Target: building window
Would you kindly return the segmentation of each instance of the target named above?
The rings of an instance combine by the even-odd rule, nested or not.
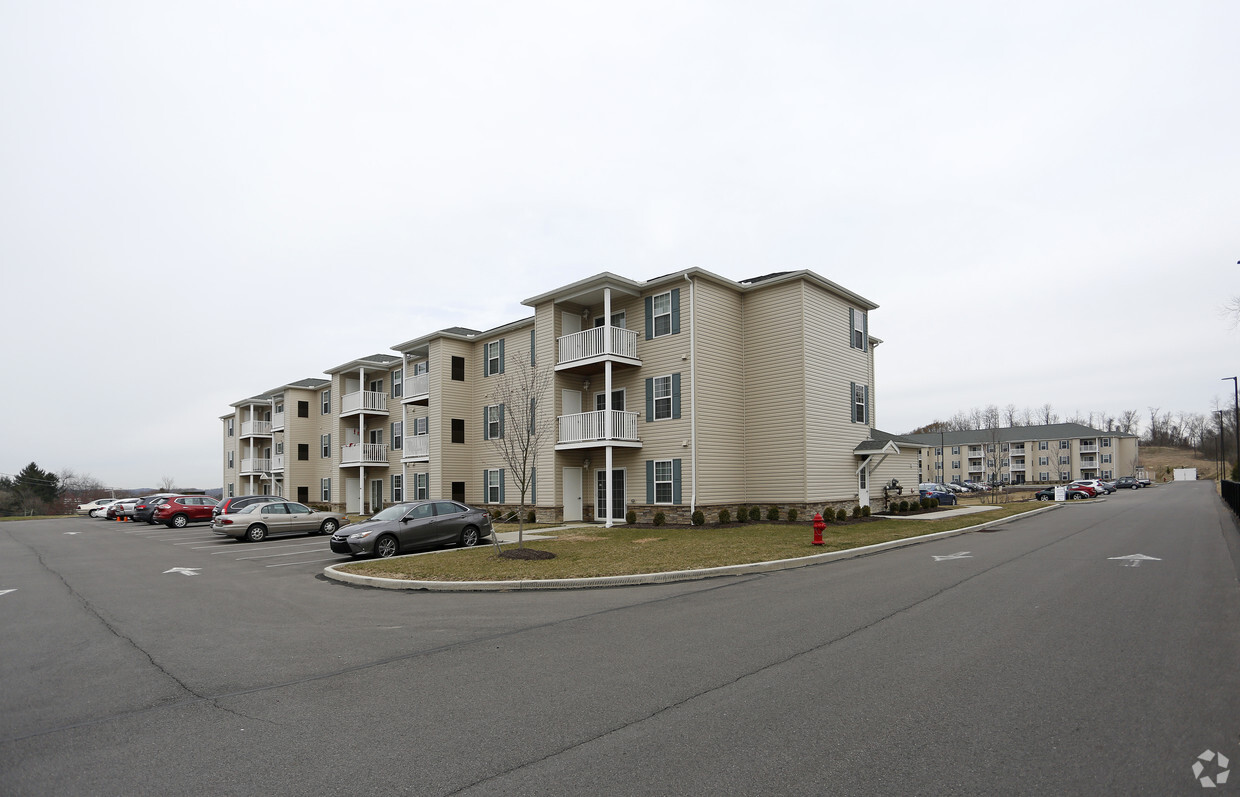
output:
[[[381,377],[380,379],[370,380],[368,387],[370,392],[380,393],[384,392],[384,381]]]
[[[424,435],[428,434],[428,416],[420,416],[412,419],[412,434],[415,436]]]
[[[1069,448],[1069,440],[1061,440],[1059,443],[1059,447],[1061,450]]]
[[[672,460],[654,460],[654,504],[672,504],[673,491],[672,474]]]
[[[854,423],[868,423],[868,386],[851,383],[851,418]]]
[[[1112,461],[1112,454],[1101,454],[1101,462],[1104,464],[1110,464]]]
[[[228,418],[226,422],[226,433],[228,437],[234,436],[234,418]]]
[[[486,503],[498,504],[503,502],[503,469],[490,469],[485,472]]]
[[[391,475],[391,499],[393,503],[399,503],[403,502],[403,476],[398,474]]]
[[[936,447],[935,450],[935,456],[940,458],[943,454],[943,449],[940,447]]]
[[[321,435],[321,458],[331,458],[331,437],[330,433],[325,435]]]
[[[961,466],[960,460],[952,460],[951,467],[955,470],[959,470]]]
[[[866,351],[868,346],[868,314],[864,311],[849,307],[849,342],[850,348]]]
[[[278,455],[282,455],[284,452],[284,441],[277,441],[275,445],[275,453]]]
[[[504,339],[502,338],[497,341],[492,342],[485,345],[484,376],[490,376],[504,373]]]
[[[496,439],[501,439],[504,435],[504,419],[503,404],[484,406],[484,422],[483,427],[485,440]]]
[[[234,452],[230,451],[227,454],[227,468],[231,469],[235,467],[234,462]]]
[[[1101,438],[1101,443],[1102,447],[1110,447],[1111,443],[1111,438]]]
[[[227,488],[227,497],[234,497],[234,483],[228,483]]]
[[[1113,478],[1113,471],[1109,470],[1104,470],[1102,473],[1102,479],[1109,480]]]
[[[1045,482],[1049,480],[1049,472],[1039,472],[1039,481]]]
[[[393,422],[391,425],[391,432],[392,446],[393,450],[401,450],[403,446],[403,422]]]
[[[959,455],[960,453],[960,447],[958,446],[953,446],[952,445],[951,450],[952,455]]]
[[[672,396],[671,375],[653,378],[653,416],[655,420],[672,418]]]
[[[451,442],[455,444],[465,444],[465,420],[453,418],[451,421]]]
[[[451,356],[451,380],[456,381],[465,381],[465,358],[458,356]]]
[[[309,444],[298,444],[297,451],[297,459],[300,461],[309,461]]]
[[[653,337],[659,337],[671,334],[672,328],[672,311],[671,292],[652,296]]]
[[[395,398],[400,398],[403,394],[403,383],[404,379],[403,374],[403,369],[397,369],[392,372],[392,378],[391,395]]]
[[[331,499],[331,478],[323,478],[321,481],[321,502],[330,503]]]
[[[428,499],[429,485],[429,473],[414,473],[414,500],[424,500]]]
[[[1049,466],[1049,457],[1042,456],[1044,457],[1040,457],[1038,462],[1039,466]]]
[[[1065,456],[1059,456],[1059,465],[1065,465],[1069,464],[1069,457]]]
[[[1038,450],[1049,450],[1049,441],[1038,441]]]
[[[331,390],[329,389],[321,392],[320,396],[321,402],[321,415],[327,415],[331,414]]]

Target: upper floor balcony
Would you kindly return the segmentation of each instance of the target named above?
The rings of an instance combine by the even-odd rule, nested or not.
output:
[[[271,468],[272,472],[283,472],[285,469],[285,454],[275,454],[271,459]]]
[[[375,465],[388,466],[388,447],[383,444],[361,443],[345,444],[341,450],[341,466]]]
[[[1025,454],[1025,444],[1014,444],[1010,446],[1009,454],[1014,455],[1021,455]]]
[[[241,422],[241,437],[270,437],[272,434],[272,422],[265,420],[252,420]]]
[[[422,373],[406,377],[403,382],[402,399],[402,404],[416,404],[425,405],[429,404],[429,373]]]
[[[979,472],[984,472],[985,469],[982,462],[978,461],[979,462],[970,462],[968,466],[968,472],[972,473]]]
[[[274,432],[283,431],[285,428],[285,412],[277,412],[272,414],[271,431]]]
[[[260,475],[271,472],[271,458],[252,458],[242,458],[240,464],[240,475]]]
[[[1016,472],[1021,472],[1026,470],[1026,464],[1024,458],[1013,458],[1009,466],[1010,470]]]
[[[369,391],[364,390],[342,395],[341,417],[360,414],[387,414],[388,410],[387,405],[388,396],[385,392]]]
[[[596,447],[606,445],[634,448],[641,448],[641,443],[637,432],[638,424],[638,413],[615,410],[600,410],[559,416],[556,449],[560,450]]]
[[[557,353],[556,370],[566,370],[608,361],[626,365],[641,366],[637,351],[637,331],[615,326],[604,325],[565,335],[557,339]]]
[[[430,437],[427,433],[404,437],[402,441],[402,462],[429,462],[429,441]]]
[[[1090,469],[1098,467],[1098,461],[1096,457],[1081,457],[1079,464],[1082,469]]]
[[[1099,449],[1098,445],[1095,443],[1082,443],[1079,447],[1079,453],[1081,454],[1098,453]]]

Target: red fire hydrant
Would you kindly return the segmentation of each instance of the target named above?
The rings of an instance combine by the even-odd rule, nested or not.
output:
[[[814,534],[813,545],[824,545],[823,532],[826,526],[821,513],[816,513],[813,522]]]

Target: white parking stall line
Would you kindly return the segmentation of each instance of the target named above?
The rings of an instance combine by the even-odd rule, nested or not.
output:
[[[289,566],[304,564],[314,564],[331,561],[334,562],[346,561],[347,558],[343,559],[339,556],[328,559],[323,559],[294,562],[281,563],[265,565],[264,567],[269,568]]]
[[[297,546],[292,546],[277,544],[259,547],[251,547],[255,544],[248,544],[245,550],[257,552],[259,551],[282,550],[287,549],[290,547],[296,547],[304,551],[308,545],[312,550],[322,543],[315,544],[309,543],[302,543]],[[228,553],[228,551],[219,551],[211,555],[217,555],[221,553]]]
[[[257,556],[238,557],[237,561],[268,558],[272,558],[285,556],[304,555],[307,551],[295,551],[293,552],[274,554],[269,554]]]
[[[228,541],[216,538],[208,537],[202,537],[182,542],[174,543],[174,546],[183,546],[188,545],[193,546],[203,542],[212,541],[216,543],[216,545],[221,544]],[[217,547],[215,546],[200,546],[203,547]]]

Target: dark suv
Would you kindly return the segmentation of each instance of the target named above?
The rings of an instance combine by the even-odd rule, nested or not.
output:
[[[156,506],[168,498],[177,495],[176,493],[161,493],[153,495],[139,498],[134,508],[133,518],[134,522],[146,522],[153,525],[156,522],[153,517]]]
[[[1140,489],[1142,486],[1140,482],[1133,476],[1121,476],[1114,483],[1115,489]]]
[[[153,518],[155,522],[164,524],[170,528],[183,528],[192,522],[208,522],[212,520],[212,510],[217,504],[216,499],[203,495],[176,495],[168,498],[162,503],[155,507]]]

